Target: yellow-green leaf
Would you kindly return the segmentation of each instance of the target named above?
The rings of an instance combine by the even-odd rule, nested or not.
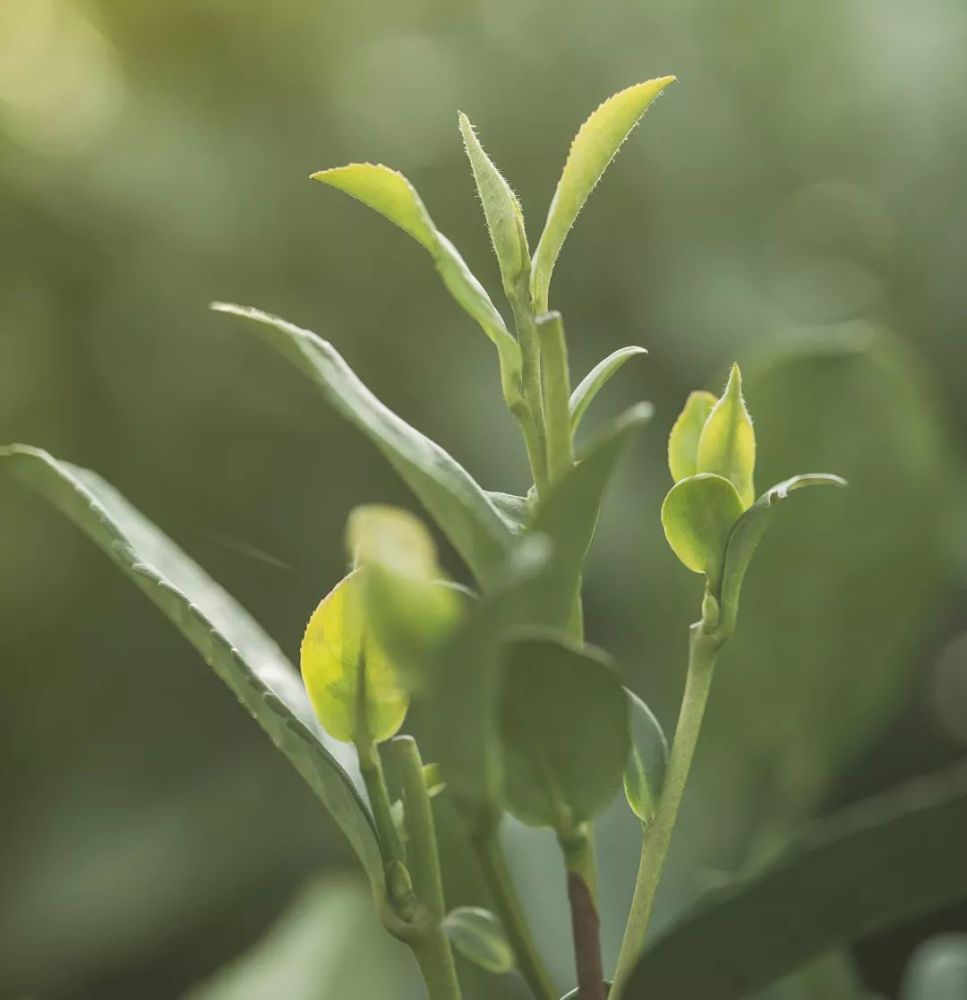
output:
[[[671,430],[668,445],[668,459],[669,467],[674,483],[698,473],[698,454],[699,440],[704,426],[717,401],[712,393],[699,390],[690,394],[682,411]]]
[[[518,199],[509,185],[483,149],[468,118],[462,112],[459,116],[459,124],[484,212],[493,247],[497,257],[503,283],[508,295],[512,295],[523,278],[525,288],[530,265],[530,258],[523,213]]]
[[[407,711],[408,699],[398,682],[395,669],[375,641],[365,624],[363,593],[366,569],[362,567],[343,579],[318,606],[309,621],[301,647],[301,665],[303,678],[316,714],[326,731],[335,739],[366,745],[387,740],[399,730]]]
[[[429,252],[446,286],[458,303],[482,328],[498,350],[504,395],[509,404],[520,397],[521,352],[516,340],[510,333],[489,296],[454,246],[436,227],[415,188],[403,174],[381,164],[355,163],[341,167],[324,170],[311,174],[312,178],[344,192],[375,210],[409,234]]]
[[[755,501],[754,478],[756,443],[752,421],[743,399],[741,375],[738,365],[733,365],[725,391],[710,413],[702,430],[698,445],[697,472],[718,474],[734,484],[745,509]]]
[[[654,100],[676,77],[667,76],[634,85],[613,95],[598,107],[583,124],[574,139],[550,207],[547,220],[533,258],[531,278],[531,296],[537,312],[547,312],[549,286],[553,270],[565,238],[588,197],[621,145]]]
[[[672,549],[683,564],[692,571],[706,574],[712,591],[717,593],[730,532],[743,512],[742,502],[733,484],[719,475],[703,473],[682,480],[670,490],[662,506],[661,517],[666,537]]]

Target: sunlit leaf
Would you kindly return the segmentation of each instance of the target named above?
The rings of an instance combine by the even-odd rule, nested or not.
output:
[[[706,391],[695,391],[690,394],[682,411],[671,429],[668,446],[668,462],[673,481],[677,482],[694,475],[698,472],[698,450],[700,437],[705,424],[717,401],[714,395]]]
[[[733,484],[721,476],[704,473],[683,479],[669,491],[662,505],[661,517],[666,539],[680,561],[691,571],[706,574],[712,593],[717,593],[728,541],[732,529],[743,512],[742,502]]]
[[[347,193],[381,214],[409,234],[429,252],[446,286],[461,307],[479,324],[498,350],[505,395],[510,399],[519,397],[521,366],[520,349],[489,296],[449,239],[437,230],[427,210],[412,184],[399,172],[380,164],[359,163],[315,172],[312,178]]]
[[[311,616],[301,646],[302,675],[316,714],[327,732],[335,739],[367,746],[374,742],[384,742],[398,731],[406,715],[409,699],[401,686],[395,668],[377,643],[365,619],[364,578],[370,567],[361,567],[342,580],[321,602]]]
[[[531,280],[531,296],[537,312],[547,311],[548,292],[554,267],[564,241],[583,205],[622,144],[653,101],[676,78],[669,76],[634,85],[613,95],[600,105],[583,124],[572,142],[568,157],[551,203],[546,223],[533,257]]]
[[[641,403],[630,408],[612,422],[600,437],[588,447],[575,464],[551,489],[539,504],[528,531],[548,537],[552,544],[551,559],[546,571],[535,578],[527,593],[526,620],[528,624],[565,627],[579,592],[581,575],[588,550],[593,538],[604,496],[621,458],[642,426],[651,418],[651,404]]]
[[[632,747],[624,775],[624,785],[626,797],[633,812],[645,823],[650,823],[654,816],[658,801],[663,785],[668,753],[668,748],[665,735],[658,721],[645,702],[632,692],[627,691],[631,710],[630,719]]]
[[[253,618],[155,526],[100,477],[33,448],[16,446],[0,450],[0,467],[26,483],[72,521],[133,581],[198,651],[291,762],[329,810],[358,855],[373,884],[382,892],[384,875],[378,842],[369,812],[343,765],[352,767],[352,755],[322,732],[297,672]]]
[[[645,951],[622,994],[622,1000],[649,1000],[660,995],[685,1000],[741,1000],[828,950],[955,904],[967,895],[967,866],[963,862],[963,841],[951,832],[967,829],[967,770],[961,765],[857,805],[821,823],[797,841],[785,855],[761,873],[708,894],[696,907]],[[834,905],[827,892],[818,892],[816,887],[836,887]]]
[[[727,542],[720,601],[724,626],[729,632],[734,624],[738,609],[742,584],[751,559],[771,520],[775,506],[795,491],[810,486],[831,486],[844,487],[848,484],[841,477],[830,474],[803,474],[791,478],[770,488],[738,519]]]
[[[507,809],[526,824],[551,827],[564,837],[605,808],[618,792],[630,750],[629,700],[609,659],[599,652],[573,647],[547,635],[517,639],[507,644],[500,697],[499,730],[503,800]]]
[[[637,346],[628,346],[617,350],[598,363],[582,380],[571,394],[569,405],[572,435],[577,430],[586,411],[597,394],[601,390],[629,359],[637,355],[647,354],[647,349]]]
[[[512,532],[491,501],[474,479],[443,449],[392,412],[370,392],[331,345],[314,334],[260,310],[216,302],[214,309],[253,321],[263,338],[313,380],[333,408],[365,434],[377,447],[415,493],[479,581],[485,583],[493,573],[501,568],[512,539]]]
[[[733,365],[725,391],[708,416],[700,435],[697,456],[697,471],[701,473],[713,473],[729,480],[733,483],[745,507],[751,506],[755,498],[754,481],[756,446],[754,429],[742,395],[742,380],[738,365]]]
[[[443,929],[456,949],[468,960],[488,971],[497,974],[509,972],[515,967],[514,954],[503,927],[498,918],[491,912],[483,908],[467,906],[457,908],[447,914],[443,922]]]
[[[513,294],[522,280],[526,283],[530,265],[530,255],[522,210],[518,199],[505,179],[484,151],[468,118],[462,112],[459,117],[459,124],[484,212],[493,247],[497,257],[503,284],[509,295]]]

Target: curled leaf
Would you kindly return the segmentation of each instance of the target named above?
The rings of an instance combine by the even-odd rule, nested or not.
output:
[[[653,820],[663,785],[668,755],[668,747],[665,735],[658,721],[646,703],[632,692],[626,690],[631,709],[631,751],[624,775],[624,786],[626,798],[632,810],[644,824]]]
[[[530,256],[522,210],[518,199],[505,179],[484,151],[467,116],[460,113],[459,124],[484,212],[493,247],[497,257],[503,283],[508,295],[512,295],[522,279],[526,283],[530,265]]]
[[[689,570],[707,575],[710,591],[717,594],[730,533],[743,511],[743,505],[733,484],[723,477],[707,473],[702,473],[682,480],[669,491],[662,505],[661,517],[666,539],[678,558]]]
[[[384,742],[398,731],[406,715],[409,700],[398,681],[395,669],[375,641],[364,620],[364,579],[368,568],[360,568],[344,578],[322,601],[311,616],[301,645],[301,670],[310,699],[322,725],[334,739],[363,745]]]
[[[697,472],[715,474],[730,480],[735,487],[745,507],[751,506],[755,498],[753,479],[754,475],[756,446],[754,428],[742,395],[741,373],[737,364],[733,365],[725,391],[708,416],[700,435],[697,456]]]
[[[682,411],[672,428],[669,436],[668,451],[669,467],[674,483],[698,473],[698,448],[702,431],[717,401],[712,393],[700,390],[690,394]]]
[[[582,125],[571,144],[569,154],[550,206],[546,223],[533,257],[531,277],[531,297],[537,312],[547,311],[549,285],[554,267],[564,241],[583,205],[622,144],[654,100],[676,78],[667,76],[634,85],[613,95],[600,105]]]
[[[598,363],[582,380],[570,395],[569,407],[572,436],[576,431],[586,411],[597,394],[632,356],[647,354],[647,350],[639,346],[627,346],[617,350]]]
[[[492,912],[483,908],[467,906],[454,909],[445,917],[442,927],[454,946],[465,958],[491,973],[499,974],[512,971],[515,966],[514,954],[501,922]]]

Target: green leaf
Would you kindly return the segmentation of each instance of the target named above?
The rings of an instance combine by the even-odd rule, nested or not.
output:
[[[372,441],[418,497],[482,585],[501,568],[512,539],[511,531],[485,492],[449,454],[386,407],[365,386],[331,345],[309,331],[258,310],[216,302],[212,308],[253,321],[265,340],[309,376],[322,391],[328,402]]]
[[[549,635],[521,638],[507,643],[500,700],[499,727],[503,800],[507,809],[526,824],[552,827],[565,838],[607,806],[619,789],[630,750],[629,701],[611,662],[603,653],[571,646]]]
[[[32,488],[78,526],[186,637],[287,757],[326,806],[353,847],[378,893],[383,893],[383,871],[378,842],[369,812],[344,767],[351,766],[352,757],[344,748],[332,743],[320,728],[297,672],[255,620],[176,546],[108,484],[93,473],[61,461],[40,450],[23,446],[0,449],[0,466]]]
[[[498,918],[491,911],[478,907],[467,906],[454,909],[445,917],[442,927],[454,946],[465,958],[491,973],[500,974],[512,971],[515,966],[514,954],[503,927]]]
[[[520,400],[521,354],[520,349],[486,291],[472,273],[455,247],[436,227],[414,187],[401,173],[383,165],[361,163],[315,172],[312,178],[346,193],[378,212],[409,234],[429,252],[444,283],[456,301],[481,327],[497,348],[505,397],[509,403]]]
[[[627,800],[633,812],[647,825],[653,820],[663,785],[668,755],[668,747],[665,735],[658,721],[645,702],[632,692],[626,690],[631,708],[630,720],[632,748],[624,774],[624,787]]]
[[[963,766],[922,779],[856,806],[816,826],[783,857],[760,874],[709,894],[681,921],[663,934],[641,957],[621,1000],[647,1000],[661,995],[683,1000],[740,1000],[828,950],[952,905],[967,896],[967,871],[960,832],[967,828],[967,768]]]
[[[493,247],[497,257],[505,292],[512,297],[523,280],[525,289],[530,267],[530,256],[523,214],[519,201],[507,182],[487,155],[478,140],[473,126],[462,112],[459,116],[459,124],[484,212]]]
[[[680,561],[693,572],[706,574],[711,593],[717,594],[730,533],[743,511],[742,502],[733,484],[721,476],[702,473],[682,480],[669,491],[662,505],[661,517],[666,539]]]
[[[963,1000],[967,995],[967,934],[946,934],[934,938],[919,946],[904,977],[901,1000]]]
[[[565,628],[579,592],[581,575],[586,557],[595,532],[604,495],[620,460],[639,430],[651,418],[652,408],[649,403],[639,403],[618,417],[551,489],[536,510],[529,532],[547,537],[552,545],[550,561],[544,572],[535,577],[526,595],[525,621],[529,624]]]
[[[791,478],[770,488],[738,519],[727,542],[720,600],[724,629],[729,633],[735,625],[743,580],[754,553],[771,522],[775,506],[795,491],[810,486],[836,486],[842,488],[847,486],[846,480],[831,474],[803,474]]]
[[[364,579],[371,567],[361,567],[342,580],[321,602],[311,616],[301,646],[301,666],[303,678],[316,714],[326,731],[335,739],[364,746],[387,741],[398,731],[406,715],[409,700],[399,681],[396,669],[375,639],[365,619]]]
[[[547,312],[549,286],[554,267],[564,241],[576,218],[591,192],[625,140],[653,101],[676,78],[669,76],[643,82],[616,93],[600,105],[582,125],[571,144],[570,151],[550,206],[546,223],[533,257],[531,280],[531,297],[537,313]]]
[[[504,519],[510,530],[516,533],[523,531],[530,519],[532,512],[531,506],[527,497],[492,491],[488,491],[487,495],[499,513]]]
[[[708,416],[700,435],[697,457],[697,471],[701,473],[713,473],[729,480],[733,483],[745,507],[751,506],[755,498],[754,479],[756,448],[754,428],[742,395],[742,380],[738,365],[733,365],[725,391]]]
[[[647,354],[647,350],[639,346],[628,346],[617,350],[598,363],[582,380],[571,394],[569,406],[572,435],[576,432],[590,404],[598,393],[631,357]]]
[[[682,411],[671,429],[668,446],[668,462],[673,481],[678,482],[698,473],[698,450],[701,433],[717,401],[713,394],[705,391],[695,391],[690,394]]]
[[[382,505],[366,505],[355,509],[350,516],[348,530],[349,548],[356,564],[365,567],[361,590],[365,620],[373,638],[392,663],[410,691],[420,691],[426,681],[426,674],[442,645],[462,620],[467,593],[443,580],[432,538],[422,522],[407,511]]]

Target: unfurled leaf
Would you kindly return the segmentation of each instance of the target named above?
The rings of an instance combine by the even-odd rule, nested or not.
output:
[[[454,946],[465,958],[489,972],[497,974],[511,972],[515,966],[514,954],[501,922],[492,912],[483,908],[466,906],[457,908],[446,915],[442,927]]]
[[[716,474],[732,482],[741,498],[744,507],[750,506],[755,499],[754,478],[756,447],[754,428],[742,395],[741,373],[737,365],[733,365],[725,391],[708,416],[700,435],[697,456],[697,472]]]
[[[647,349],[637,346],[627,346],[614,352],[597,364],[582,380],[571,394],[569,406],[571,427],[572,434],[576,432],[586,411],[597,394],[631,357],[647,354]]]
[[[915,952],[904,979],[900,1000],[963,1000],[967,995],[967,935],[950,933],[938,936],[919,946]]]
[[[410,691],[420,691],[442,645],[462,619],[468,595],[442,579],[432,538],[422,522],[407,511],[382,505],[369,505],[354,509],[349,519],[348,545],[355,564],[366,568],[361,580],[364,616],[370,633],[391,662]]]
[[[316,714],[326,731],[335,739],[363,746],[386,741],[398,731],[406,715],[409,700],[401,686],[395,668],[376,641],[365,618],[364,579],[370,568],[361,567],[342,580],[322,601],[311,616],[301,646],[302,675]]]
[[[612,422],[602,435],[582,454],[574,466],[554,485],[538,506],[528,531],[547,537],[551,543],[551,558],[545,572],[535,577],[526,593],[526,624],[565,628],[578,595],[583,567],[595,531],[602,502],[620,459],[640,429],[651,417],[652,409],[649,403],[641,403],[630,408]]]
[[[575,137],[550,206],[546,223],[533,257],[531,280],[531,297],[537,313],[546,312],[548,303],[548,292],[553,270],[565,238],[589,195],[624,141],[653,101],[676,78],[669,76],[634,85],[613,95],[598,107],[583,124]]]
[[[671,429],[668,446],[668,462],[673,481],[677,482],[694,475],[698,472],[698,450],[701,433],[717,401],[713,394],[705,391],[695,391],[690,394],[682,411]]]
[[[351,754],[323,734],[295,669],[252,617],[154,525],[99,476],[32,448],[17,446],[0,450],[0,468],[26,483],[76,524],[185,636],[282,751],[329,810],[358,855],[373,885],[382,893],[384,878],[379,846],[370,814],[344,767],[353,767]]]
[[[662,506],[661,517],[666,539],[681,562],[691,571],[706,574],[712,594],[717,594],[730,533],[743,512],[742,502],[733,484],[721,476],[703,473],[682,480],[669,491]]]
[[[499,733],[503,800],[507,809],[526,824],[552,827],[562,836],[567,836],[606,807],[620,788],[630,749],[629,701],[610,660],[600,652],[576,648],[548,635],[515,639],[506,646],[500,698]]]
[[[673,997],[677,1000],[741,1000],[830,950],[956,904],[967,895],[967,866],[963,862],[963,839],[950,833],[967,829],[967,769],[962,765],[858,804],[816,825],[766,870],[705,895],[691,912],[656,939],[644,952],[621,995],[623,1000],[651,1000],[656,997]],[[815,887],[839,887],[834,903]]]
[[[751,559],[771,520],[774,507],[792,492],[810,486],[831,486],[844,487],[848,484],[839,476],[828,474],[806,474],[793,477],[770,488],[739,518],[734,527],[727,543],[720,601],[723,619],[723,627],[729,632],[734,625],[738,609],[742,584]]]
[[[624,774],[624,785],[626,797],[633,812],[646,824],[653,820],[663,785],[668,754],[667,742],[660,724],[644,701],[632,692],[627,692],[631,710],[630,719],[632,748]]]
[[[521,359],[520,349],[486,291],[470,270],[452,243],[437,230],[427,210],[412,184],[399,172],[379,164],[359,163],[313,173],[312,178],[347,193],[381,214],[409,234],[429,252],[446,286],[461,307],[479,324],[498,350],[504,393],[509,402],[519,399],[520,389]]]
[[[216,302],[212,308],[253,321],[264,339],[315,381],[332,407],[365,434],[377,447],[421,501],[481,584],[502,568],[513,537],[508,526],[480,486],[447,452],[392,412],[370,392],[331,345],[314,334],[260,310]]]
[[[487,155],[478,140],[473,127],[466,115],[460,113],[459,124],[484,212],[493,247],[497,257],[504,288],[509,296],[514,295],[522,281],[526,285],[530,264],[530,255],[522,210],[519,201],[507,182]]]

